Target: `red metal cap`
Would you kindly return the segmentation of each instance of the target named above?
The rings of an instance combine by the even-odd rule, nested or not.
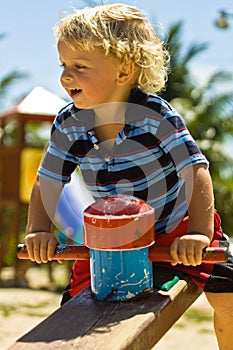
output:
[[[149,246],[154,243],[154,209],[144,201],[133,196],[119,194],[121,195],[114,195],[101,198],[88,207],[84,212],[84,235],[85,245],[90,248],[99,249],[117,250],[126,249],[135,249]]]

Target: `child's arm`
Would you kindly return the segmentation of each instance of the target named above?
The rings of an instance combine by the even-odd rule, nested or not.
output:
[[[52,231],[54,217],[59,197],[61,192],[62,186],[47,180],[40,179],[38,178],[35,182],[32,192],[29,205],[28,216],[27,233],[25,240],[29,256],[32,261],[36,261],[38,263],[47,262],[53,258],[56,246],[58,242]]]
[[[213,236],[214,226],[214,198],[211,178],[208,170],[204,164],[200,164],[186,170],[181,175],[185,182],[186,196],[188,203],[188,207],[189,221],[187,234],[174,240],[170,247],[170,253],[175,262],[174,264],[181,263],[187,266],[191,265],[195,266],[201,264],[202,260],[202,251],[205,247],[209,246]]]

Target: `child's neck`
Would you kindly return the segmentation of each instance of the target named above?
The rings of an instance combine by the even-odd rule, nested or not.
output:
[[[104,124],[120,123],[121,124],[125,122],[125,112],[127,105],[127,103],[119,102],[115,102],[111,103],[108,103],[99,105],[94,107],[95,115],[95,126],[98,127],[103,125]]]
[[[125,112],[127,104],[125,103],[110,103],[112,104],[107,104],[99,106],[95,109],[95,132],[98,139],[103,145],[107,153],[111,153],[111,150],[115,141],[116,137],[121,129],[125,126]]]

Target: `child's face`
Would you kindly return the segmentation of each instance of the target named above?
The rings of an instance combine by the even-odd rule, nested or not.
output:
[[[64,88],[72,99],[76,107],[83,109],[92,107],[103,103],[114,102],[126,102],[129,94],[129,88],[119,83],[119,78],[121,75],[121,63],[115,58],[107,57],[99,50],[89,52],[78,49],[73,50],[73,49],[67,46],[65,42],[60,40],[58,43],[58,51],[60,56],[60,60],[63,67],[63,71],[61,75],[61,83]]]

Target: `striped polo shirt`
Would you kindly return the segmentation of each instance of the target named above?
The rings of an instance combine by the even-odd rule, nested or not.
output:
[[[143,93],[139,88],[132,90],[125,112],[125,125],[117,136],[111,151],[107,153],[102,143],[98,140],[94,130],[94,111],[90,109],[86,110],[77,109],[72,102],[60,111],[54,121],[51,131],[50,143],[38,172],[41,177],[64,184],[70,181],[72,172],[79,166],[84,180],[95,199],[109,195],[122,193],[132,195],[147,201],[155,210],[155,228],[156,234],[171,231],[182,219],[187,213],[187,205],[185,197],[184,184],[180,174],[183,170],[196,164],[203,163],[208,166],[208,162],[197,146],[178,113],[164,100],[160,97]]]

